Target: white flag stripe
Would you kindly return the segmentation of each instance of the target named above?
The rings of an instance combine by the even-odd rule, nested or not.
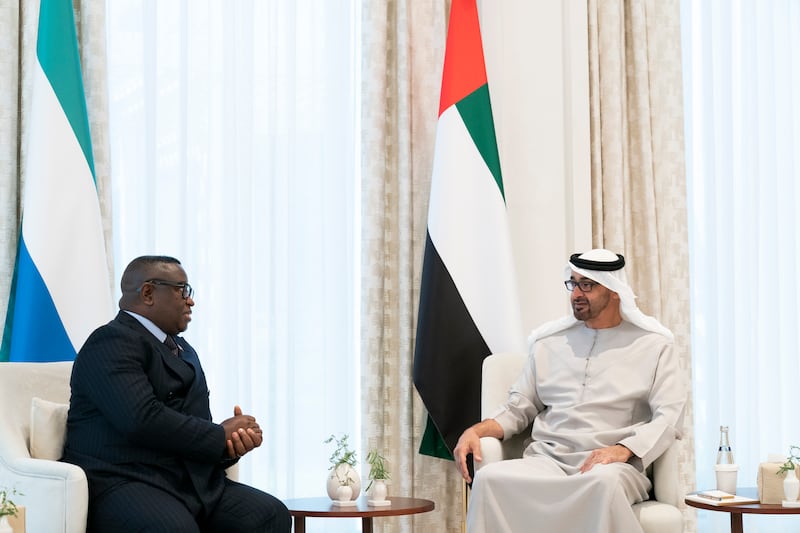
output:
[[[475,324],[492,352],[524,350],[521,318],[514,303],[518,301],[505,203],[492,174],[477,149],[456,107],[451,105],[440,117],[438,122],[429,207],[428,229],[433,243],[455,284]]]
[[[71,126],[38,60],[33,71],[34,78],[26,162],[23,237],[31,257],[47,287],[70,340],[77,351],[91,332],[109,319],[112,308],[108,287],[108,274],[97,191],[91,171]],[[78,257],[79,261],[65,261],[64,257]]]

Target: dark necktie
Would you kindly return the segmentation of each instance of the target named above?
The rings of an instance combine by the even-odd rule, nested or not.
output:
[[[174,355],[178,356],[180,353],[179,347],[174,339],[171,335],[167,335],[164,341],[164,343],[171,351]]]

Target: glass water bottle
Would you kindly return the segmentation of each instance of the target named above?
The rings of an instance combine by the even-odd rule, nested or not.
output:
[[[720,438],[718,451],[716,464],[734,464],[734,458],[729,439],[729,430],[728,426],[720,426]]]

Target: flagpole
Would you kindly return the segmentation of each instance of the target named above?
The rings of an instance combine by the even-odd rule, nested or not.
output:
[[[462,518],[461,529],[462,533],[466,533],[466,520],[467,516],[468,506],[470,491],[470,487],[466,481],[462,479]]]

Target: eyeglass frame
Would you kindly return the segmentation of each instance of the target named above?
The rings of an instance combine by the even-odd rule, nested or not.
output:
[[[144,281],[142,285],[136,292],[140,292],[144,284],[149,283],[153,285],[167,286],[181,289],[181,297],[185,300],[193,297],[194,291],[190,284],[187,282],[177,282],[165,280],[157,279],[150,279]]]
[[[575,288],[579,288],[582,293],[586,293],[591,292],[594,287],[601,284],[592,280],[586,279],[582,279],[578,281],[570,279],[563,282],[568,292],[573,292]],[[585,288],[581,285],[587,285],[589,288]]]

